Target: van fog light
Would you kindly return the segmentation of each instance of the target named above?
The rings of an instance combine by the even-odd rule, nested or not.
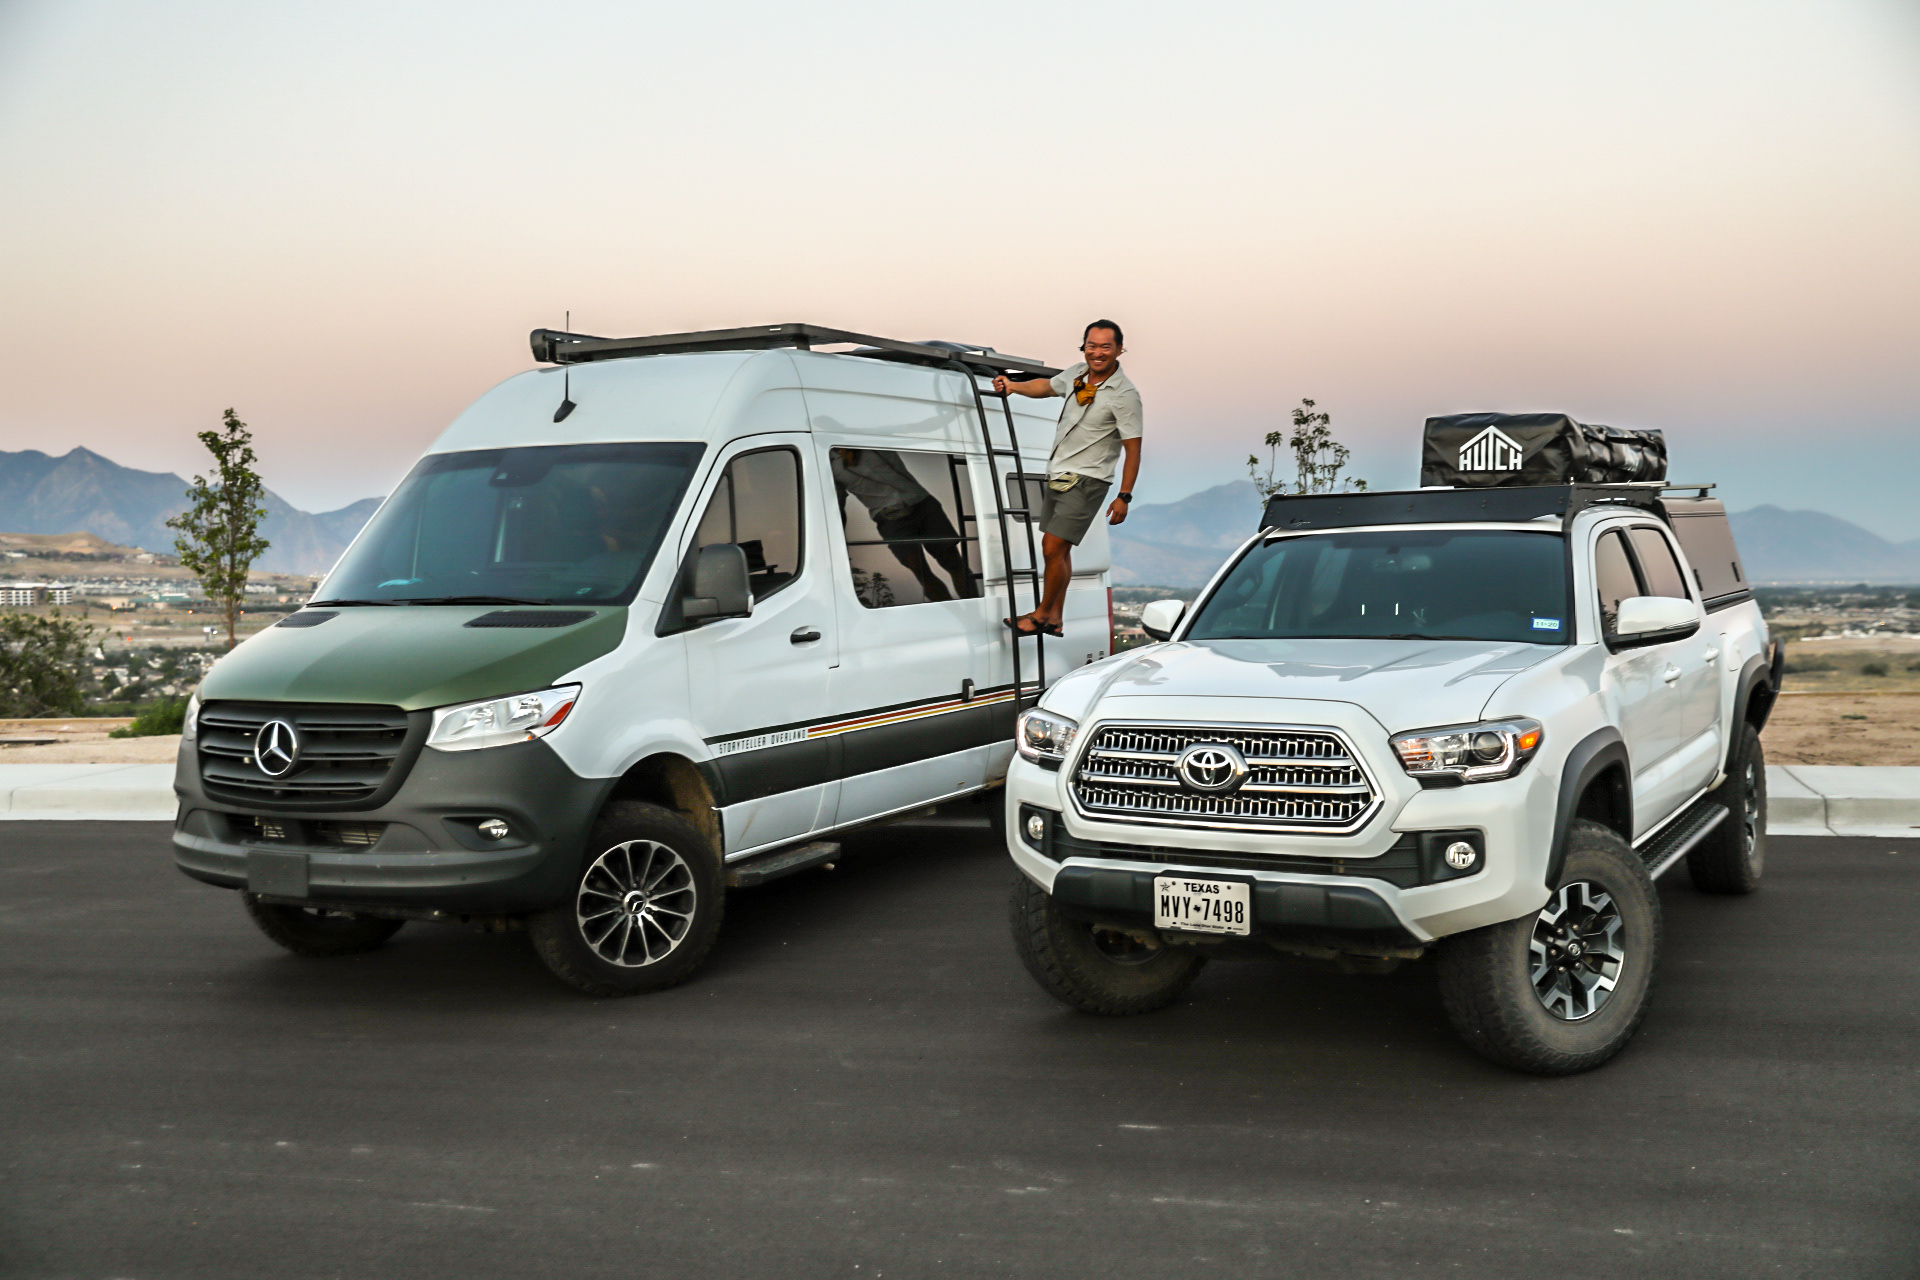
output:
[[[1447,846],[1444,852],[1444,857],[1448,866],[1456,870],[1465,870],[1472,866],[1476,857],[1476,851],[1470,843],[1463,841],[1455,841]]]
[[[477,826],[478,831],[489,839],[496,840],[504,839],[511,834],[511,830],[507,823],[497,818],[491,818],[480,822]],[[1458,845],[1454,848],[1467,847],[1471,859],[1471,847]],[[1449,849],[1448,856],[1451,862],[1453,849]]]

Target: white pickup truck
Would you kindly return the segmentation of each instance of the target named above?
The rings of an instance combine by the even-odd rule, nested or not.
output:
[[[1142,616],[1154,643],[1071,672],[1020,718],[1006,791],[1014,940],[1029,970],[1048,991],[1081,1011],[1112,1015],[1145,1012],[1178,998],[1208,958],[1292,952],[1369,970],[1432,954],[1452,1021],[1474,1050],[1504,1065],[1545,1075],[1591,1070],[1621,1049],[1643,1017],[1658,964],[1662,918],[1653,880],[1683,858],[1698,889],[1735,895],[1755,889],[1764,862],[1766,794],[1760,734],[1779,685],[1779,657],[1745,579],[1721,502],[1645,482],[1276,497],[1259,533],[1231,557],[1191,606],[1157,601]]]

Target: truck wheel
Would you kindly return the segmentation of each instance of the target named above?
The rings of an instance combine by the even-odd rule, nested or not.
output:
[[[1742,722],[1725,783],[1714,793],[1714,800],[1728,807],[1730,816],[1685,856],[1689,876],[1696,889],[1709,893],[1748,894],[1758,888],[1765,860],[1767,799],[1764,755],[1758,731],[1750,724]]]
[[[1477,1053],[1504,1066],[1540,1075],[1566,1075],[1594,1069],[1624,1047],[1644,1017],[1658,960],[1661,926],[1659,900],[1646,869],[1620,834],[1598,823],[1582,820],[1573,823],[1564,869],[1546,905],[1536,914],[1458,935],[1439,948],[1439,975],[1443,1001],[1454,1027]]]
[[[401,928],[405,921],[331,910],[264,903],[256,895],[242,892],[242,900],[249,917],[266,936],[294,954],[311,957],[326,957],[358,953],[377,949]]]
[[[608,805],[590,834],[581,872],[564,902],[528,918],[528,933],[537,952],[554,975],[579,990],[593,995],[622,996],[663,989],[685,980],[699,966],[716,939],[724,909],[721,859],[683,816],[659,806],[632,801]]]
[[[1117,1016],[1145,1013],[1169,1005],[1189,986],[1206,961],[1188,948],[1165,946],[1154,948],[1128,934],[1116,933],[1061,915],[1049,894],[1016,870],[1011,892],[1010,921],[1017,951],[1029,972],[1048,993],[1081,1012]]]

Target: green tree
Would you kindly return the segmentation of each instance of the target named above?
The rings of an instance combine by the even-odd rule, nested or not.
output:
[[[229,651],[236,644],[236,625],[250,566],[271,544],[258,535],[258,525],[265,516],[263,481],[253,469],[255,458],[248,427],[228,408],[224,413],[222,430],[197,433],[215,460],[213,475],[196,476],[188,493],[192,506],[165,523],[183,535],[174,543],[182,564],[196,575],[209,598],[224,607]]]
[[[81,675],[86,663],[86,650],[94,628],[56,611],[47,617],[15,612],[0,613],[0,716],[23,718],[80,714],[84,710]]]
[[[1330,413],[1318,411],[1314,399],[1305,399],[1291,412],[1292,434],[1276,431],[1267,433],[1263,442],[1271,452],[1263,474],[1258,456],[1249,455],[1248,469],[1264,498],[1286,493],[1307,494],[1367,490],[1365,480],[1339,477],[1350,457],[1350,450],[1332,437]],[[1292,450],[1296,474],[1291,484],[1280,472],[1279,448],[1284,444]]]

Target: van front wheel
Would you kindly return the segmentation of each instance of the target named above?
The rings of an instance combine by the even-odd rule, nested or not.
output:
[[[1113,1016],[1139,1014],[1162,1008],[1177,999],[1196,977],[1206,960],[1189,948],[1169,946],[1067,917],[1058,911],[1050,894],[1016,870],[1011,890],[1010,921],[1016,948],[1028,971],[1049,994],[1081,1012]]]
[[[549,969],[564,982],[588,994],[614,997],[658,990],[683,982],[701,963],[717,937],[723,910],[723,880],[719,857],[683,816],[650,803],[622,802],[608,806],[591,833],[580,873],[563,903],[529,917],[528,932],[535,949]]]

